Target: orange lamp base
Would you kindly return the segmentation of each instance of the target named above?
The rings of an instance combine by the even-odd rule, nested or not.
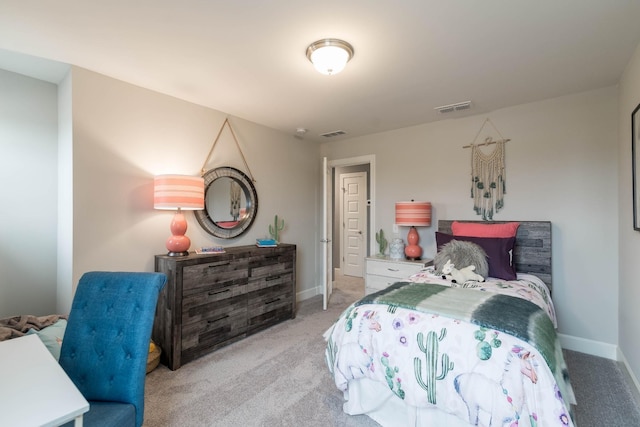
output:
[[[185,235],[187,228],[187,223],[183,213],[179,209],[174,216],[170,228],[173,235],[166,240],[166,247],[168,251],[168,256],[186,256],[189,254],[188,250],[191,244],[190,239]]]
[[[422,248],[418,245],[419,241],[419,235],[415,227],[412,226],[407,236],[407,240],[408,244],[405,248],[405,255],[408,259],[417,260],[421,259],[422,253]]]

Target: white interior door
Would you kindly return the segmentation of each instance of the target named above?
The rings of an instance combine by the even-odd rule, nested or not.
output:
[[[329,190],[331,181],[331,170],[327,164],[327,157],[322,158],[322,181],[323,185],[322,200],[322,234],[321,238],[322,260],[322,276],[323,298],[323,309],[327,310],[329,299],[331,295],[333,282],[331,273],[332,267],[332,253],[331,232],[332,228],[330,194]]]
[[[364,260],[366,252],[367,222],[366,202],[367,192],[367,176],[366,172],[357,172],[353,173],[340,174],[340,178],[342,193],[342,252],[343,256],[342,269],[344,275],[359,277],[363,277],[364,267]]]

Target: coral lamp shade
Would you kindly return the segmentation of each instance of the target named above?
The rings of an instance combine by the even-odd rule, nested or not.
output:
[[[154,178],[154,209],[174,210],[178,209],[187,210],[200,210],[204,209],[204,179],[200,177],[181,175],[159,175]]]
[[[431,202],[422,202],[410,201],[408,202],[397,202],[395,206],[395,224],[402,226],[431,226]]]

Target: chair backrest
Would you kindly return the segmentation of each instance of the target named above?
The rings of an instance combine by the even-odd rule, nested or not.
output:
[[[159,293],[166,282],[166,275],[159,273],[127,272],[88,272],[81,276],[73,301],[62,345],[59,363],[87,400],[130,403],[136,407],[136,425],[141,427],[144,414],[144,385],[151,332]]]

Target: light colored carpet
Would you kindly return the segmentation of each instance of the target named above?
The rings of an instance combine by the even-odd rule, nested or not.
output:
[[[364,295],[364,280],[344,277],[336,283],[328,311],[322,311],[322,297],[314,297],[299,304],[296,318],[284,322],[187,364],[172,372],[162,364],[147,376],[145,400],[145,427],[176,426],[325,426],[366,427],[379,425],[365,416],[347,416],[342,410],[343,396],[335,386],[326,366],[324,358],[325,341],[322,336],[349,304]]]
[[[343,276],[338,278],[328,311],[322,311],[322,297],[316,297],[299,303],[297,317],[189,363],[174,372],[161,365],[147,376],[145,403],[145,427],[246,426],[297,426],[313,427],[318,426],[371,427],[379,425],[365,416],[348,416],[342,411],[343,397],[333,383],[324,359],[325,342],[322,336],[347,306],[364,294],[363,280]],[[565,351],[570,374],[578,402],[575,412],[577,427],[615,427],[640,426],[640,412],[636,393],[629,385],[630,380],[622,363],[570,351]]]
[[[640,412],[638,391],[632,385],[632,380],[623,363],[582,353],[565,350],[564,353],[572,383],[578,404],[575,410],[575,419],[577,427],[623,427],[640,426]]]

